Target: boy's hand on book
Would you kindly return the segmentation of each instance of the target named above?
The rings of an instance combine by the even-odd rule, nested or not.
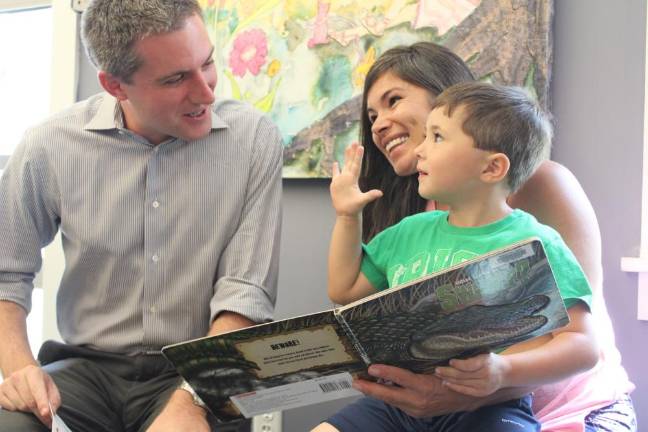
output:
[[[362,164],[363,148],[358,143],[354,143],[346,148],[344,165],[341,171],[336,161],[333,165],[332,178],[330,189],[333,206],[338,216],[358,216],[366,204],[382,196],[382,192],[376,189],[365,192],[361,191],[358,184]]]
[[[508,373],[510,369],[510,365],[506,357],[492,353],[488,353],[465,359],[452,359],[449,366],[436,368],[435,375],[442,380],[443,385],[456,392],[475,397],[483,397],[488,396],[500,389],[507,386],[506,379]]]

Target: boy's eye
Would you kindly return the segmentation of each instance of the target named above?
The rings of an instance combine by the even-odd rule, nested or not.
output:
[[[434,142],[438,142],[442,141],[443,138],[442,137],[439,133],[434,133],[433,138],[434,138]]]

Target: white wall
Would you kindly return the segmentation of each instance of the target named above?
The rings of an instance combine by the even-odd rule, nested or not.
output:
[[[51,78],[51,95],[50,102],[51,112],[56,112],[77,101],[77,84],[79,56],[78,29],[78,14],[71,9],[69,0],[52,0],[54,22],[52,44],[53,59]],[[43,340],[51,339],[60,340],[60,336],[56,325],[55,300],[57,289],[64,269],[64,258],[59,234],[55,239],[43,252],[42,285],[44,292]]]

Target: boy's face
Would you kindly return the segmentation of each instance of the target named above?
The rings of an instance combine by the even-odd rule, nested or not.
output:
[[[216,71],[212,58],[213,48],[202,20],[197,15],[187,18],[185,26],[174,32],[146,37],[136,43],[135,48],[143,63],[133,76],[130,83],[121,82],[121,100],[127,128],[147,138],[151,143],[156,144],[170,137],[177,137],[189,141],[205,137],[211,130],[211,106],[214,101],[214,90],[216,83]]]
[[[477,196],[483,183],[480,177],[487,164],[487,159],[491,152],[481,150],[476,148],[473,139],[463,131],[462,127],[466,116],[465,109],[460,106],[455,109],[450,117],[446,113],[446,107],[439,107],[431,111],[427,118],[425,139],[415,150],[418,159],[417,168],[419,175],[419,194],[426,199],[433,199],[449,205],[458,204]]]

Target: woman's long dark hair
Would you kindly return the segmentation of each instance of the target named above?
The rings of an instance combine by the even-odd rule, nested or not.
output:
[[[388,161],[373,142],[370,123],[367,113],[367,100],[368,92],[376,81],[387,72],[391,72],[403,80],[428,91],[431,98],[441,93],[444,89],[460,82],[473,81],[474,77],[466,64],[456,54],[444,47],[431,42],[419,42],[409,46],[398,46],[385,51],[376,61],[367,74],[364,85],[361,118],[361,143],[365,149],[365,153],[359,184],[362,190],[379,189],[383,191],[383,197],[367,205],[363,211],[363,241],[367,242],[384,229],[398,222],[405,217],[423,211],[426,205],[426,200],[419,196],[417,175],[398,176]]]

